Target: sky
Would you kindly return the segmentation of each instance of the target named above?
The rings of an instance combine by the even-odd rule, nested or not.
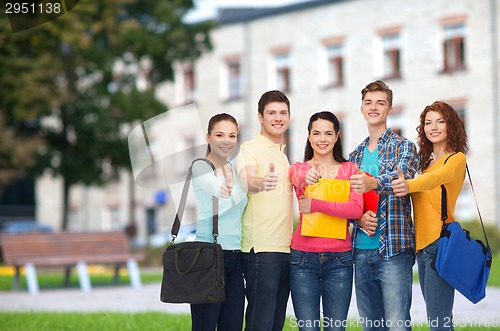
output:
[[[190,22],[211,18],[216,16],[217,12],[217,7],[228,7],[251,6],[259,7],[268,6],[277,6],[289,4],[299,2],[303,2],[308,0],[194,0],[196,8],[195,10],[188,14],[187,21]]]

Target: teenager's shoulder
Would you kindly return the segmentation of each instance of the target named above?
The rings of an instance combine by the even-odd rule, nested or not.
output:
[[[257,143],[259,143],[258,139],[256,138],[258,137],[254,137],[241,143],[240,147],[243,147],[256,144]]]
[[[347,176],[346,180],[347,179],[353,174],[356,173],[356,166],[353,162],[347,161],[341,163],[341,173],[345,175],[343,176]]]
[[[211,161],[209,159],[205,158],[199,158],[192,161],[192,165],[193,169],[211,169],[212,171],[216,168],[215,167]]]
[[[305,161],[306,162],[296,162],[290,165],[289,170],[289,172],[304,171],[304,170],[307,172],[311,166],[310,166],[309,162]]]
[[[388,141],[398,145],[408,145],[415,146],[415,143],[409,139],[394,132],[390,130],[388,130],[387,135],[387,139]]]
[[[450,162],[451,163],[466,163],[466,157],[465,153],[461,152],[458,152],[450,154],[445,158],[444,163]]]

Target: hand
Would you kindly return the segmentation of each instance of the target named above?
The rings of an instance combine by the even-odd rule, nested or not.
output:
[[[264,178],[263,186],[263,190],[265,191],[269,191],[274,190],[277,184],[278,180],[278,175],[275,173],[274,168],[274,164],[270,162],[269,172],[267,172]]]
[[[232,184],[229,182],[224,182],[220,187],[220,194],[221,198],[226,199],[227,199],[231,196],[232,190]]]
[[[308,171],[306,175],[305,182],[308,185],[313,185],[317,183],[321,177],[319,170],[319,161],[316,159],[314,162],[314,164]]]
[[[351,186],[355,192],[359,194],[364,193],[369,191],[376,187],[371,187],[370,182],[370,180],[375,180],[376,183],[376,180],[372,177],[370,177],[356,165],[355,168],[356,173],[352,175],[351,174],[350,181]]]
[[[401,197],[406,195],[409,193],[409,189],[407,181],[406,182],[404,174],[402,171],[400,166],[397,166],[398,174],[398,179],[394,180],[391,184],[393,191],[396,195],[396,196]]]
[[[299,196],[298,202],[299,212],[303,214],[307,214],[311,212],[311,198],[307,196],[301,196],[300,198]]]
[[[378,219],[376,213],[372,211],[368,211],[359,219],[358,224],[362,228],[365,233],[371,237],[375,235],[378,222]]]

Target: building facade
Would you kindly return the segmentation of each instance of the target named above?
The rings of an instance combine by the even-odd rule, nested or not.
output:
[[[330,110],[341,120],[344,152],[348,155],[367,135],[367,128],[360,112],[362,88],[372,81],[380,79],[386,82],[394,92],[393,112],[387,121],[390,128],[415,142],[419,115],[426,105],[438,100],[451,104],[463,118],[469,140],[468,162],[482,214],[486,222],[494,222],[497,211],[499,182],[498,89],[497,19],[499,10],[496,1],[458,0],[417,0],[409,2],[396,0],[314,0],[277,8],[249,9],[241,8],[221,9],[217,27],[212,32],[213,50],[193,63],[179,63],[175,65],[176,79],[158,89],[158,98],[174,109],[194,103],[197,116],[179,116],[182,112],[167,113],[163,121],[158,121],[159,131],[168,131],[173,138],[158,138],[156,144],[167,150],[171,147],[177,153],[203,145],[207,120],[216,113],[226,112],[236,117],[240,125],[240,141],[249,139],[260,131],[257,115],[257,101],[266,90],[279,89],[289,96],[291,103],[291,122],[286,139],[289,162],[301,161],[306,140],[308,119],[315,111]],[[133,194],[135,203],[135,217],[143,235],[152,209],[156,214],[155,231],[167,231],[173,219],[176,199],[170,189],[168,182],[180,183],[183,179],[182,169],[187,169],[189,157],[200,155],[190,151],[173,167],[167,167],[162,175],[170,178],[166,183],[158,180],[156,187],[138,187]],[[130,176],[124,175],[124,181],[92,194],[77,188],[72,196],[75,202],[75,219],[84,219],[85,203],[90,204],[95,222],[92,227],[123,227],[130,218]],[[478,217],[470,187],[466,180],[456,211],[458,219],[469,219]],[[49,220],[50,209],[39,194],[39,218]],[[153,197],[160,191],[165,191],[170,199],[161,205]],[[101,196],[99,201],[83,201],[88,196]],[[39,187],[39,193],[46,189]]]

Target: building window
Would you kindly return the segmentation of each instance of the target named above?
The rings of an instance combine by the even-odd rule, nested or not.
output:
[[[275,58],[276,78],[276,88],[281,91],[285,93],[289,93],[291,89],[290,78],[290,57],[288,53],[280,53],[275,55],[274,60]]]
[[[346,132],[347,131],[346,127],[344,123],[346,122],[345,120],[345,116],[343,112],[331,111],[335,114],[339,121],[339,132],[338,134],[341,139],[342,147],[345,152],[346,148],[346,139],[343,137],[347,137]]]
[[[287,146],[286,147],[284,151],[284,152],[290,160],[291,156],[290,153],[292,153],[292,149],[290,136],[290,132],[291,130],[289,126],[288,130],[286,130],[283,136],[282,143]]]
[[[328,45],[326,48],[328,66],[327,69],[328,74],[327,81],[327,86],[339,86],[343,85],[344,81],[343,67],[344,67],[343,53],[344,53],[342,44],[336,44],[332,45]]]
[[[403,136],[403,126],[404,122],[403,113],[403,109],[400,107],[393,107],[393,109],[390,115],[388,116],[387,121],[387,127],[389,128],[395,133],[399,135]]]
[[[195,77],[194,70],[192,66],[189,66],[184,69],[183,74],[183,81],[184,99],[184,103],[186,104],[194,102],[195,98]]]
[[[463,23],[458,23],[454,24],[444,25],[443,60],[444,58],[443,69],[444,72],[451,72],[465,69],[465,28]]]
[[[109,209],[111,225],[111,229],[117,230],[122,228],[122,225],[120,217],[120,209],[118,205],[114,205],[116,206],[110,206]]]
[[[467,112],[466,108],[467,100],[465,99],[455,99],[451,100],[445,101],[446,102],[457,112],[464,125],[465,130],[467,131],[466,123],[467,119],[467,115],[466,117]]]
[[[385,79],[392,78],[401,78],[401,44],[399,32],[394,34],[388,34],[382,36],[383,53],[383,67],[384,72],[383,74]]]
[[[241,64],[239,61],[227,62],[228,84],[228,100],[236,100],[242,98],[242,85]]]

